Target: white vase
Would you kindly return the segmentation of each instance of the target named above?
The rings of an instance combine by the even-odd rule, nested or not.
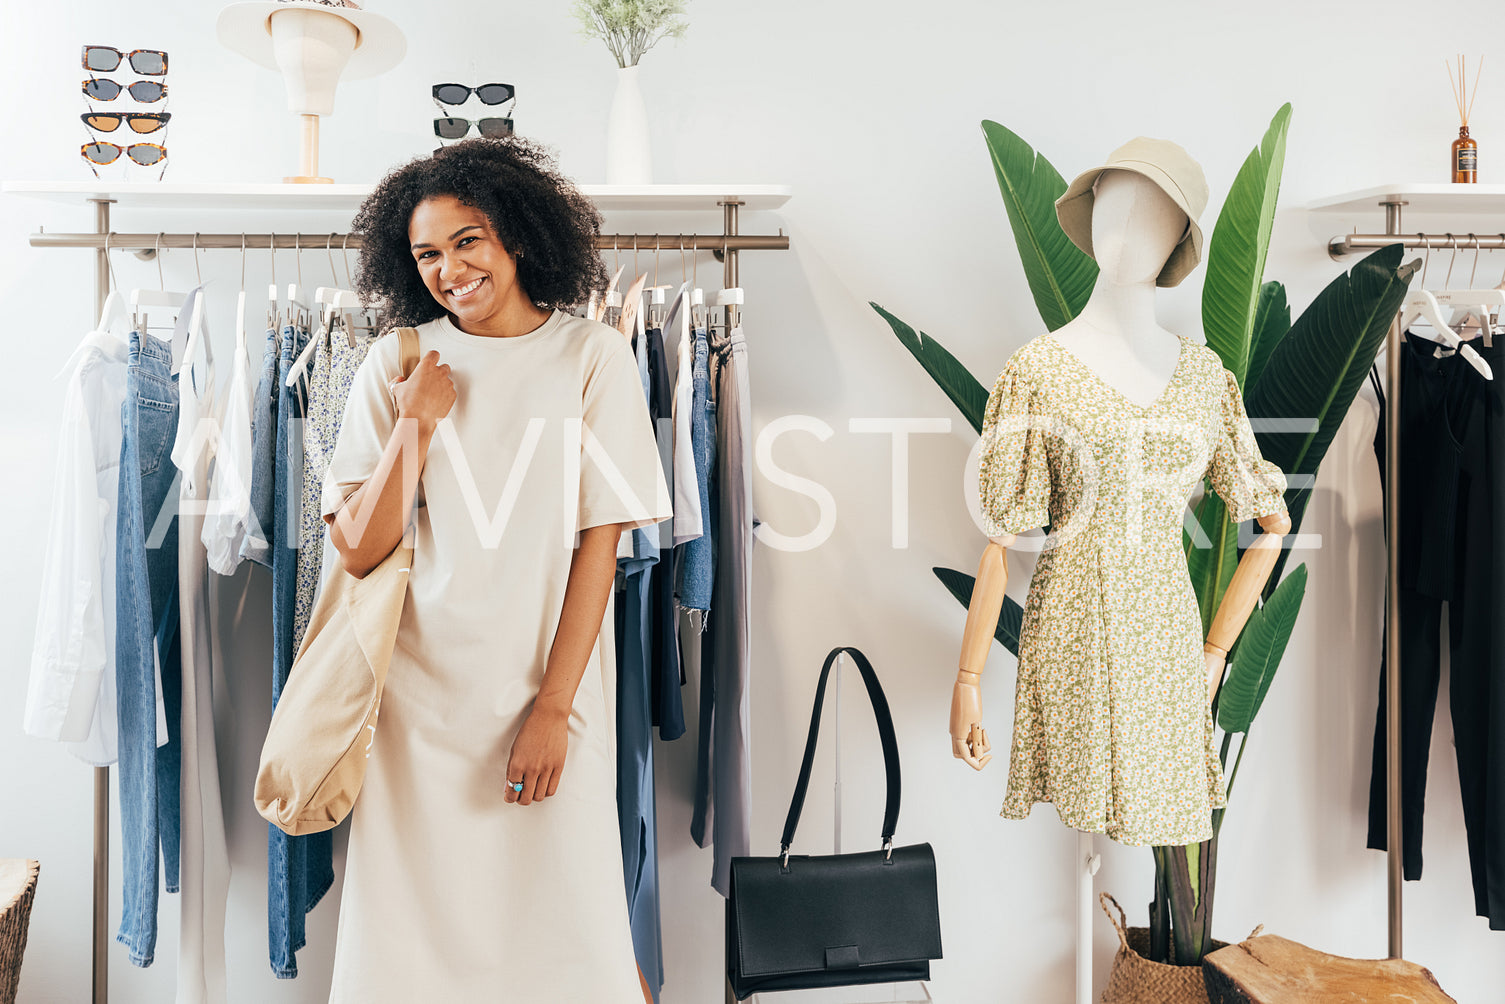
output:
[[[615,185],[650,185],[652,172],[647,116],[638,78],[639,66],[620,67],[609,119],[607,133],[606,182]]]

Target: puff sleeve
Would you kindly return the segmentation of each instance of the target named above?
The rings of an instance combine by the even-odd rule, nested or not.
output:
[[[1033,391],[1017,357],[1011,358],[995,382],[985,410],[979,461],[979,484],[984,531],[989,536],[1018,533],[1048,525],[1051,482],[1044,430],[1031,420]]]
[[[1288,512],[1283,497],[1287,485],[1285,476],[1276,465],[1262,457],[1251,427],[1235,376],[1225,369],[1226,386],[1221,405],[1221,421],[1214,450],[1207,470],[1213,489],[1226,504],[1231,520],[1237,522]]]

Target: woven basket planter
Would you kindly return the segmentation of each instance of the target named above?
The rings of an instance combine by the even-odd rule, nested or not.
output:
[[[1101,893],[1099,902],[1120,937],[1120,947],[1115,956],[1108,983],[1101,998],[1102,1004],[1210,1004],[1200,965],[1181,966],[1153,962],[1148,957],[1150,939],[1148,927],[1128,927],[1124,911],[1109,893]],[[1226,947],[1226,943],[1214,940],[1214,949]],[[1109,909],[1109,903],[1119,912],[1116,918]]]
[[[39,861],[14,859],[0,862],[0,897],[13,890],[8,902],[0,902],[0,1004],[14,1004],[18,988],[22,958],[27,940],[29,922],[39,870]]]

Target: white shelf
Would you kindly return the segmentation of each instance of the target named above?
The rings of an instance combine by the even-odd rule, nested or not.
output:
[[[1505,214],[1505,185],[1430,183],[1400,183],[1373,187],[1330,196],[1310,202],[1307,207],[1310,211],[1325,213],[1379,213],[1383,201],[1404,201],[1403,214]]]
[[[111,197],[119,209],[289,209],[353,213],[374,186],[369,184],[304,185],[272,183],[228,183],[89,181],[4,181],[0,191],[76,205],[91,197]],[[699,185],[628,186],[592,185],[578,186],[603,211],[718,211],[721,200],[740,199],[743,211],[766,211],[781,208],[793,194],[787,185]]]

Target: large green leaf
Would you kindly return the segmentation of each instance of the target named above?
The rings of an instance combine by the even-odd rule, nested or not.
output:
[[[1289,332],[1291,324],[1290,310],[1283,284],[1276,281],[1268,281],[1262,287],[1259,302],[1256,309],[1249,366],[1244,385],[1252,387],[1256,384],[1275,348]]]
[[[1005,595],[995,630],[995,637],[1006,649],[1017,657],[1023,610],[1015,601]],[[975,582],[975,577],[959,571],[935,566],[933,572],[959,602],[965,607],[969,607]]]
[[[1225,504],[1215,493],[1208,491],[1199,502],[1196,511],[1198,533],[1186,541],[1188,570],[1200,610],[1204,638],[1210,628],[1212,619],[1238,563],[1237,526],[1229,521]]]
[[[1053,204],[1069,187],[1057,170],[1022,139],[997,122],[984,120],[982,127],[1028,284],[1047,329],[1054,331],[1071,319],[1087,301],[1098,274],[1098,266],[1093,259],[1075,246],[1060,228]]]
[[[989,393],[987,389],[957,360],[939,343],[922,332],[918,332],[876,303],[870,301],[870,305],[887,321],[900,341],[913,355],[977,431],[981,433],[984,414]]]
[[[1202,313],[1206,344],[1217,352],[1243,388],[1249,365],[1251,340],[1282,173],[1291,106],[1288,102],[1277,111],[1259,146],[1249,154],[1233,182],[1209,241],[1203,293]]]
[[[1397,243],[1375,251],[1331,282],[1293,324],[1288,334],[1275,347],[1257,382],[1244,398],[1263,457],[1277,464],[1291,483],[1285,496],[1294,531],[1299,529],[1317,469],[1386,337],[1417,264],[1401,265],[1403,247]],[[1271,582],[1276,581],[1290,553],[1287,548],[1278,560]]]
[[[1219,700],[1218,725],[1228,733],[1247,732],[1263,703],[1288,642],[1303,599],[1307,581],[1307,568],[1302,563],[1277,585],[1267,601],[1253,611],[1243,630]]]

